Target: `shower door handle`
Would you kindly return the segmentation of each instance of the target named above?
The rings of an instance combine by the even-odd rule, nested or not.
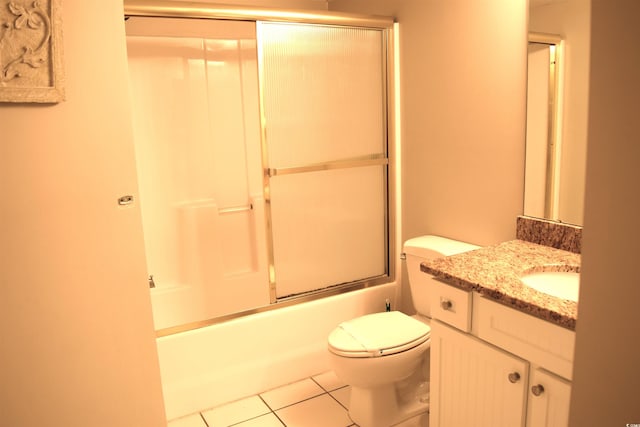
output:
[[[253,210],[253,204],[250,204],[246,206],[238,206],[234,207],[222,208],[218,209],[218,214],[221,215],[225,214],[243,212]]]

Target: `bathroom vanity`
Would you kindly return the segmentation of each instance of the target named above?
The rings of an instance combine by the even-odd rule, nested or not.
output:
[[[577,302],[544,293],[524,283],[522,278],[536,272],[579,273],[580,255],[570,252],[519,240],[515,240],[452,256],[421,263],[421,270],[437,278],[431,304],[432,320],[430,427],[443,427],[467,425],[516,427],[563,426],[568,422],[577,311]],[[577,281],[567,286],[577,286]]]

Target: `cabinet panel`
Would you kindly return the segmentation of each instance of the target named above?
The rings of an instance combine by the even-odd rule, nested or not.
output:
[[[571,386],[569,382],[559,377],[541,369],[536,369],[531,372],[528,403],[527,427],[566,427],[568,424]]]
[[[527,362],[481,341],[469,335],[460,332],[434,320],[432,324],[431,371],[431,402],[430,427],[457,427],[467,425],[481,427],[511,427],[524,426],[525,405],[528,368]],[[517,378],[510,378],[510,374],[517,374]]]
[[[575,338],[575,332],[508,307],[474,293],[472,317],[473,333],[481,339],[520,356],[536,365],[541,366],[571,381]]]
[[[468,291],[462,290],[438,281],[434,280],[432,285],[433,293],[431,299],[431,308],[432,318],[437,319],[451,326],[453,326],[465,332],[471,331],[471,315],[472,293]]]

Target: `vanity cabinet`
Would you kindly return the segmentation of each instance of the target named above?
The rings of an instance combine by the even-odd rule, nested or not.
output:
[[[474,426],[515,427],[524,426],[525,401],[528,370],[527,362],[465,333],[461,332],[436,321],[432,321],[431,362],[430,426],[435,427]]]
[[[570,379],[575,336],[574,332],[497,303],[472,292],[467,292],[438,282],[432,307],[431,342],[431,388],[430,427],[453,427],[467,425],[494,427],[526,427],[567,426],[571,387]]]
[[[568,426],[571,386],[570,382],[540,368],[532,369],[529,381],[529,394],[527,410],[527,426],[535,427],[539,426],[552,427]]]

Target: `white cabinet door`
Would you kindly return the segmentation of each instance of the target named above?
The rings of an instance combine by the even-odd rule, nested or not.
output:
[[[546,371],[541,369],[536,369],[531,372],[529,387],[527,427],[566,427],[568,423],[571,385],[568,381]]]
[[[512,427],[525,426],[525,405],[528,370],[529,363],[467,334],[462,333],[435,320],[432,322],[431,371],[431,400],[430,427],[457,427],[464,426],[487,427]]]

